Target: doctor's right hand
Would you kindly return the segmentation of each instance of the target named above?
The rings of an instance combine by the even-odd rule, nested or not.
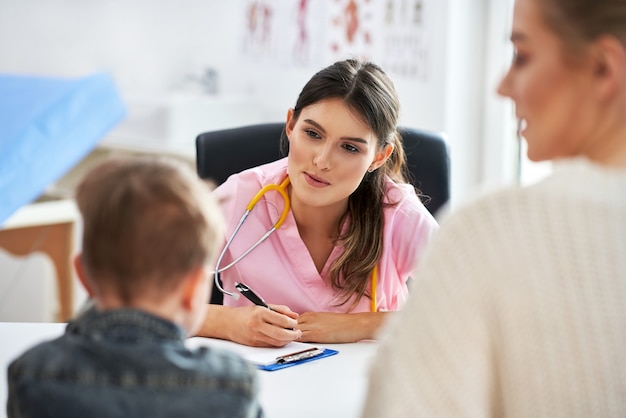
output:
[[[262,347],[266,346],[281,347],[301,337],[302,333],[297,328],[298,324],[297,320],[298,314],[292,311],[289,307],[282,305],[270,305],[271,310],[261,306],[254,306],[232,308],[232,321],[230,332],[231,340],[245,345]]]

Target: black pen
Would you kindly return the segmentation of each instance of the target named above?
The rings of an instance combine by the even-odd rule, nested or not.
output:
[[[237,290],[245,297],[256,305],[264,307],[271,310],[270,306],[259,296],[251,289],[246,285],[242,283],[235,282],[234,285]]]

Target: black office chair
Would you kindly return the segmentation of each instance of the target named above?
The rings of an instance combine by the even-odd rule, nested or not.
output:
[[[442,207],[447,204],[450,198],[450,163],[448,146],[445,134],[437,132],[405,127],[400,127],[399,130],[402,136],[406,155],[409,174],[409,181],[420,191],[423,203],[434,217]]]
[[[200,178],[212,180],[217,185],[223,183],[230,175],[255,166],[274,161],[284,156],[280,148],[280,139],[285,123],[267,123],[206,132],[196,136],[197,171]],[[404,127],[400,129],[403,139],[411,182],[420,190],[425,207],[434,215],[448,202],[450,195],[450,165],[447,145],[444,134]],[[210,303],[222,304],[223,294],[214,286]]]

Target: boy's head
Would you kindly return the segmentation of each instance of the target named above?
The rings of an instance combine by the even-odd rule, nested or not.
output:
[[[208,301],[209,288],[207,281],[209,270],[206,266],[213,262],[222,238],[222,216],[208,186],[186,165],[167,159],[145,158],[118,158],[105,161],[89,172],[77,187],[76,200],[83,219],[82,254],[77,257],[76,265],[79,275],[92,295],[100,302],[106,300],[103,307],[144,306],[171,306],[171,298],[189,291],[204,304]]]

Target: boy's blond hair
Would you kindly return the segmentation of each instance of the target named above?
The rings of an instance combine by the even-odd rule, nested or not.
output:
[[[77,187],[76,200],[83,219],[82,260],[84,270],[90,282],[97,287],[105,286],[116,291],[122,302],[128,303],[147,293],[165,295],[177,286],[186,274],[213,261],[222,238],[222,217],[218,206],[210,192],[209,184],[203,182],[191,168],[178,161],[161,158],[134,157],[110,159],[99,165],[87,174]]]

